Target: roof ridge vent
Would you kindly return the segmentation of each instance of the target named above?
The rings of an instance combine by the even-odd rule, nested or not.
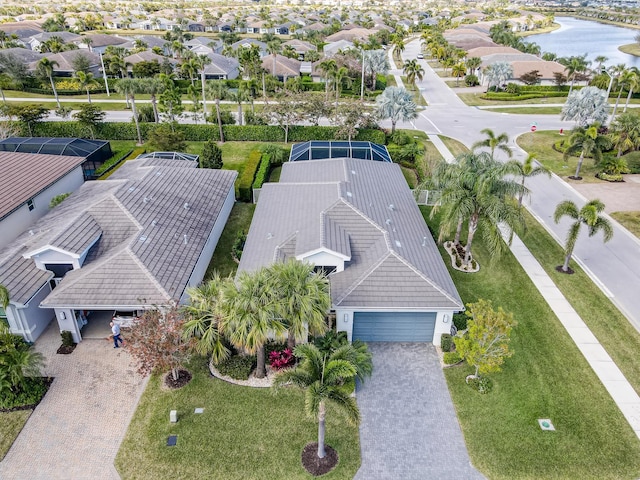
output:
[[[385,222],[387,226],[388,225],[391,225],[392,222],[390,218],[387,218]]]
[[[395,205],[392,203],[388,205],[389,210],[394,211],[395,209]]]
[[[183,206],[184,209],[187,210],[188,210],[190,206],[189,203],[185,202]]]
[[[426,247],[427,239],[427,237],[425,236],[423,237],[422,246],[425,247]]]
[[[267,235],[267,239],[273,239],[274,236],[273,235],[270,231]]]
[[[188,243],[188,238],[187,234],[184,234],[183,237],[183,242],[186,246]]]
[[[145,196],[143,199],[144,204],[145,203],[148,203],[151,199],[150,197]]]

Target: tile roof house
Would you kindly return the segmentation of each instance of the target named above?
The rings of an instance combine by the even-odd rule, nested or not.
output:
[[[5,314],[12,332],[34,341],[52,319],[57,318],[59,329],[71,331],[76,342],[83,340],[81,330],[92,311],[136,311],[185,301],[185,289],[201,282],[235,199],[234,184],[237,172],[195,168],[195,161],[146,158],[130,161],[107,180],[88,182],[45,216],[27,233],[22,235],[0,252],[0,282],[9,290],[11,302]]]
[[[211,60],[211,63],[207,64],[204,69],[205,78],[208,80],[229,80],[237,78],[239,74],[239,63],[237,59],[228,57],[215,53],[209,53],[205,55]]]
[[[275,72],[274,69],[274,59],[273,55],[267,55],[262,58],[262,67],[270,74],[276,76],[279,80],[284,81],[288,78],[300,76],[301,62],[295,59],[292,59],[279,54],[277,54],[275,60]]]
[[[353,158],[341,158],[301,162],[287,162],[283,166],[279,183],[267,183],[262,188],[239,267],[239,271],[253,271],[269,264],[294,258],[312,263],[319,269],[329,274],[332,304],[338,330],[347,332],[349,339],[361,339],[367,341],[438,341],[441,333],[449,333],[452,313],[463,309],[463,304],[444,264],[429,230],[397,164]]]
[[[0,151],[0,248],[5,247],[49,211],[49,204],[53,197],[62,194],[72,192],[79,188],[84,181],[82,165],[86,158],[77,156],[46,155],[40,154]]]
[[[53,54],[53,53],[45,54],[45,57],[57,64],[54,67],[54,75],[62,77],[72,77],[75,71],[73,65],[74,60],[79,56],[83,56],[89,61],[89,70],[97,78],[101,78],[102,76],[100,69],[101,64],[99,54],[85,50],[69,50]],[[29,64],[29,69],[33,71],[37,68],[37,62],[33,62]]]

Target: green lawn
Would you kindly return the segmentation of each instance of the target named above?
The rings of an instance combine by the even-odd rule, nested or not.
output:
[[[511,101],[487,100],[480,97],[485,93],[458,93],[459,98],[465,102],[468,106],[501,106],[515,104],[519,105],[553,103],[563,103],[566,99],[562,97],[542,98],[527,99],[523,100]]]
[[[231,249],[233,244],[239,233],[243,231],[248,232],[251,221],[255,208],[255,204],[236,202],[221,235],[206,273],[205,278],[208,279],[212,277],[214,271],[216,271],[222,276],[235,275],[238,266],[231,256]]]
[[[271,390],[233,385],[211,377],[203,362],[191,367],[194,378],[187,386],[175,391],[169,391],[160,387],[160,378],[152,376],[139,404],[114,463],[123,479],[215,478],[228,480],[311,479],[301,465],[300,454],[304,445],[317,439],[317,424],[304,416],[304,397],[302,392],[292,389],[283,389],[275,396]],[[358,429],[349,425],[328,405],[326,442],[339,452],[339,465],[322,479],[352,479],[360,465],[360,453]],[[169,434],[178,435],[177,446],[169,448],[165,445]],[[171,409],[178,409],[178,420],[176,424],[169,424],[168,414]],[[198,415],[193,413],[195,407],[204,407],[204,414]]]
[[[464,302],[469,303],[481,298],[493,300],[493,304],[513,313],[518,325],[513,331],[511,346],[516,354],[505,362],[502,372],[491,375],[495,386],[490,394],[480,395],[465,384],[464,379],[473,369],[466,366],[445,369],[445,374],[473,464],[490,479],[564,479],[568,478],[597,479],[637,478],[640,474],[640,443],[628,424],[571,339],[510,252],[491,264],[491,256],[476,236],[473,253],[482,266],[479,273],[467,274],[449,269]],[[555,426],[556,432],[542,432],[537,423],[537,418],[550,418]],[[425,218],[433,226],[435,222],[428,220],[428,210],[424,208]]]
[[[517,144],[527,152],[535,155],[538,161],[553,172],[570,182],[574,181],[566,178],[570,175],[574,175],[577,164],[578,157],[569,157],[565,163],[562,153],[555,151],[552,147],[555,142],[566,137],[567,139],[570,132],[566,132],[564,136],[561,136],[558,131],[537,131],[523,134],[517,138]],[[583,178],[582,182],[602,182],[594,176],[601,170],[595,166],[592,158],[585,158],[580,173]]]
[[[454,156],[458,156],[460,154],[468,152],[469,150],[464,144],[452,138],[441,135],[439,135],[440,139],[442,140],[445,145]]]
[[[8,451],[26,423],[33,410],[20,410],[22,411],[6,412],[0,413],[0,461],[4,458]]]
[[[516,114],[525,114],[534,115],[538,114],[553,115],[558,115],[561,113],[562,107],[556,107],[550,106],[548,107],[528,107],[506,108],[492,108],[488,111],[501,113]]]
[[[618,48],[621,52],[636,56],[640,56],[640,45],[637,43],[631,43],[633,44],[628,44],[620,46]]]
[[[611,216],[624,226],[628,230],[636,236],[640,238],[640,211],[634,211],[632,212],[615,212],[611,213]]]

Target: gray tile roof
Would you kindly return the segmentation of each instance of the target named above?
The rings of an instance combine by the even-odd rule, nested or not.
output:
[[[0,219],[7,215],[15,209],[77,167],[85,161],[84,157],[35,154],[28,153],[0,152]]]
[[[345,264],[345,271],[330,275],[333,307],[340,305],[365,308],[462,308],[462,302],[398,165],[357,159],[336,159],[310,162],[285,162],[279,184],[267,184],[263,187],[238,270],[253,270],[272,262],[311,252],[323,246],[352,257]]]
[[[112,178],[108,180],[88,182],[34,225],[30,233],[24,234],[0,253],[0,281],[12,292],[19,292],[23,298],[41,286],[50,274],[37,269],[33,260],[24,260],[23,255],[46,246],[57,246],[67,251],[80,252],[91,246],[82,268],[69,272],[58,286],[41,304],[45,307],[67,306],[88,308],[133,307],[167,304],[169,300],[179,300],[216,222],[237,175],[235,171],[196,169],[187,161],[175,167],[141,166],[159,159],[145,159],[131,164],[140,168],[130,168],[131,178]]]

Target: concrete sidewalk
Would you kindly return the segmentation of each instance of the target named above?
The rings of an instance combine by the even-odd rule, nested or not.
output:
[[[527,274],[567,331],[569,335],[607,390],[629,423],[636,434],[640,439],[640,398],[618,367],[539,263],[518,236],[514,234],[510,249]],[[442,141],[437,142],[432,139],[433,143],[445,159],[453,157]],[[508,239],[509,233],[503,230],[503,238]]]

